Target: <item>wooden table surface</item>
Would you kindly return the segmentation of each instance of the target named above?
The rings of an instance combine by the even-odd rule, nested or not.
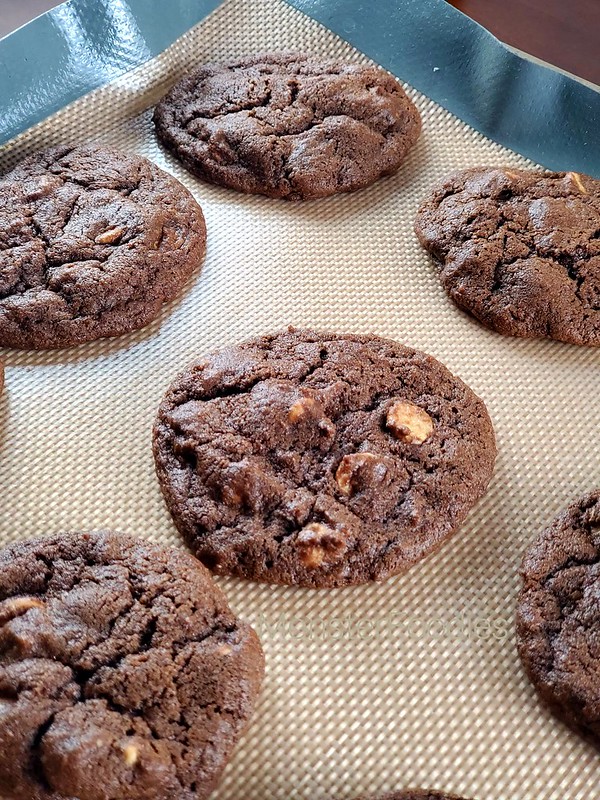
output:
[[[450,0],[452,4],[484,26],[498,38],[512,46],[596,84],[600,85],[600,0]]]
[[[600,0],[449,0],[455,6],[482,24],[499,38],[509,44],[594,83],[600,84]],[[57,4],[55,0],[0,0],[0,37]]]

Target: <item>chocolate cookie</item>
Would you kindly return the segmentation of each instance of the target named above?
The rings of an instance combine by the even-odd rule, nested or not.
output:
[[[382,338],[289,330],[216,353],[191,366],[174,381],[160,407],[154,431],[154,450],[158,475],[166,501],[177,526],[197,556],[216,573],[226,573],[262,581],[318,587],[339,586],[383,579],[406,569],[436,549],[461,524],[472,505],[484,492],[491,476],[496,451],[492,426],[484,404],[467,386],[431,357]]]
[[[487,326],[503,334],[524,337],[544,337],[582,345],[600,345],[600,181],[575,173],[547,173],[491,168],[473,168],[456,173],[439,184],[420,210],[416,222],[416,232],[423,246],[431,253],[439,268],[443,285],[456,304],[472,314]]]
[[[201,210],[191,195],[178,181],[144,158],[103,147],[86,146],[77,148],[59,147],[41,152],[24,161],[0,180],[0,346],[42,349],[64,347],[141,328],[154,319],[165,302],[174,298],[203,260],[207,234]]]
[[[598,589],[600,578],[600,490],[580,499],[554,520],[529,549],[524,559],[521,571],[523,583],[517,610],[517,637],[519,654],[530,679],[539,693],[556,715],[600,746],[600,606],[598,600]]]
[[[419,136],[421,124],[418,112],[396,79],[380,68],[332,61],[321,61],[299,53],[275,53],[219,64],[201,66],[171,89],[156,107],[154,118],[158,137],[189,170],[208,181],[244,192],[289,199],[311,199],[362,188],[382,176],[396,171]]]
[[[207,571],[188,554],[112,533],[62,535],[18,544],[0,552],[0,796],[5,800],[193,800],[208,797],[251,714],[263,675],[263,657],[258,639],[250,627],[236,619]]]

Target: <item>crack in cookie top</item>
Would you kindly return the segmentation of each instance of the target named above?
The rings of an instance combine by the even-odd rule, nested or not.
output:
[[[299,53],[276,53],[220,64],[203,65],[175,85],[156,107],[154,118],[158,137],[191,171],[206,180],[241,191],[289,199],[310,199],[358,189],[371,183],[381,176],[396,171],[419,136],[421,124],[418,112],[394,77],[379,67],[320,60]]]
[[[190,367],[175,380],[160,407],[154,431],[154,447],[158,477],[175,523],[199,558],[217,573],[228,573],[262,581],[319,587],[361,583],[401,572],[437,548],[458,527],[475,501],[483,494],[491,475],[496,451],[492,426],[484,404],[468,387],[432,357],[377,337],[291,331],[264,337],[212,355]]]
[[[600,181],[575,173],[545,173],[522,170],[490,168],[472,168],[455,173],[440,183],[420,209],[416,222],[416,232],[421,242],[438,264],[443,285],[451,299],[490,328],[507,335],[550,338],[582,345],[600,345]]]
[[[262,679],[263,657],[258,639],[250,627],[236,619],[207,570],[188,554],[112,533],[61,535],[15,545],[0,552],[0,797],[7,800],[199,800],[209,795],[252,711]]]
[[[600,606],[598,602],[598,591],[600,584],[600,490],[581,498],[556,518],[530,547],[524,559],[521,571],[523,583],[517,610],[517,635],[519,655],[534,686],[556,714],[581,733],[592,738],[600,747]]]
[[[102,146],[56,147],[27,158],[0,180],[0,345],[19,348],[57,348],[124,333],[145,326],[159,314],[162,304],[178,295],[188,279],[200,265],[205,254],[206,232],[202,211],[190,193],[178,181],[144,158]]]

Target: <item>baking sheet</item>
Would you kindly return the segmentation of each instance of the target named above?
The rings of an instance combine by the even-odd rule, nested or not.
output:
[[[485,399],[498,433],[499,458],[490,490],[461,531],[439,553],[387,584],[323,591],[263,586],[231,579],[218,579],[235,609],[258,629],[267,657],[267,676],[258,710],[215,795],[219,800],[345,799],[409,785],[437,787],[482,800],[582,800],[598,795],[600,764],[595,751],[551,717],[537,701],[520,668],[512,636],[518,562],[526,545],[560,508],[598,483],[600,422],[596,409],[600,385],[600,351],[555,343],[509,339],[485,330],[451,305],[412,230],[414,213],[433,182],[450,170],[477,164],[531,166],[525,159],[484,138],[425,97],[409,89],[424,119],[423,136],[398,174],[358,193],[299,205],[244,195],[198,182],[159,148],[152,131],[150,108],[175,80],[196,63],[286,47],[359,61],[365,57],[281,0],[229,0],[160,56],[85,97],[18,137],[0,150],[0,172],[40,146],[93,140],[143,154],[179,178],[195,194],[205,213],[209,234],[207,261],[179,299],[168,305],[155,323],[135,334],[55,353],[1,351],[7,365],[6,390],[0,401],[0,483],[4,505],[0,520],[0,543],[65,529],[112,528],[182,547],[163,503],[154,473],[150,442],[153,417],[164,390],[180,368],[210,350],[292,324],[350,332],[376,332],[433,354]]]

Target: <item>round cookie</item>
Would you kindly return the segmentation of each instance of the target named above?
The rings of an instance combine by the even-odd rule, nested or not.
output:
[[[600,607],[598,603],[598,588],[600,577],[600,490],[580,499],[559,515],[530,547],[524,559],[521,570],[523,582],[517,609],[517,636],[518,650],[527,674],[541,696],[556,715],[600,746],[600,661],[598,657],[598,643],[600,639]]]
[[[459,527],[472,505],[484,493],[492,472],[496,451],[492,426],[484,404],[469,388],[432,357],[379,337],[291,331],[261,338],[211,355],[188,368],[174,381],[160,407],[154,430],[154,450],[158,477],[173,520],[196,555],[214,571],[267,582],[320,587],[340,586],[382,579],[403,571],[436,549]]]
[[[139,329],[157,317],[163,304],[177,296],[205,257],[206,231],[202,211],[192,196],[178,181],[144,158],[105,147],[55,147],[28,158],[0,180],[0,345],[17,348],[59,348]]]
[[[550,338],[581,345],[600,345],[600,181],[575,173],[550,173],[492,168],[474,168],[455,173],[440,183],[420,209],[416,222],[416,232],[422,244],[432,255],[439,268],[442,282],[452,300],[487,326],[505,335]]]
[[[396,79],[379,67],[318,60],[304,54],[288,52],[262,55],[221,64],[207,64],[195,70],[172,88],[156,107],[154,117],[158,138],[190,171],[210,182],[244,192],[294,200],[306,200],[359,189],[386,175],[396,171],[419,136],[421,124],[418,112]]]
[[[263,653],[254,631],[235,617],[206,569],[188,554],[109,532],[90,534],[71,534],[20,543],[0,552],[0,796],[8,800],[196,800],[209,796],[253,709],[263,674]]]

